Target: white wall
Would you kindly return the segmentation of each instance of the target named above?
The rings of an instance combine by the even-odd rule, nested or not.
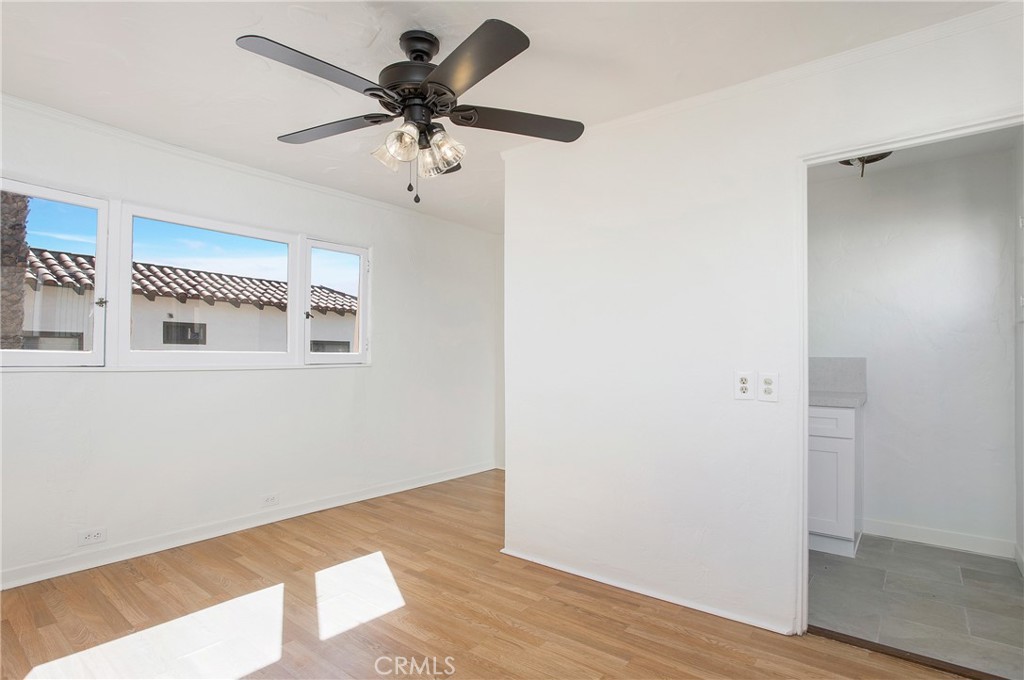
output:
[[[808,261],[809,348],[812,356],[866,356],[868,401],[863,408],[865,426],[863,502],[865,532],[1012,557],[1016,530],[1014,351],[1014,247],[1017,211],[1012,152],[1006,150],[901,167],[871,166],[863,179],[856,176],[818,182],[810,171]]]
[[[388,491],[494,467],[497,333],[496,272],[500,255],[499,238],[488,233],[219,162],[8,99],[3,108],[3,172],[9,178],[228,222],[292,232],[373,248],[372,366],[299,369],[147,372],[95,369],[3,373],[3,582],[7,586]],[[74,547],[78,529],[106,526],[108,542],[94,551]],[[270,512],[261,509],[261,496],[279,492],[282,506]]]
[[[803,626],[805,450],[805,171],[801,158],[873,145],[1023,111],[1021,7],[1006,5],[929,31],[593,129],[572,145],[537,144],[506,154],[506,549],[509,553],[778,631],[795,632]],[[732,383],[735,369],[780,371],[780,402],[734,401]],[[608,334],[611,319],[627,334]]]

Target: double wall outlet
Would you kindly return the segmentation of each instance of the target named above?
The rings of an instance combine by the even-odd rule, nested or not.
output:
[[[779,375],[777,371],[766,372],[744,371],[736,371],[734,375],[734,399],[741,400],[757,400],[771,402],[778,402]]]
[[[278,493],[266,494],[262,499],[262,505],[265,507],[275,506],[279,504],[280,498]]]
[[[105,542],[106,538],[106,531],[105,527],[91,528],[93,529],[80,530],[78,533],[77,545],[81,547]]]

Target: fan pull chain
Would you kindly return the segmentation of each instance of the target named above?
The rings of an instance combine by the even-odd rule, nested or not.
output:
[[[416,192],[414,198],[414,202],[417,203],[417,204],[421,202],[420,195],[419,197],[418,190],[418,184],[419,176],[417,172],[416,179]],[[410,163],[410,167],[411,169],[411,165]]]
[[[411,193],[414,189],[412,182],[412,176],[413,178],[412,171],[413,173],[412,167],[413,163],[409,163],[409,183],[407,187],[407,191]]]

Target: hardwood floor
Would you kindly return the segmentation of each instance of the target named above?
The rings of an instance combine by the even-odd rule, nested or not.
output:
[[[194,633],[259,626],[258,595],[277,617],[271,650],[270,663],[251,673],[260,678],[454,677],[459,678],[901,678],[952,677],[902,660],[817,637],[786,637],[632,593],[499,554],[503,533],[503,473],[493,471],[309,515],[5,591],[2,595],[2,677],[19,679],[44,663],[81,652],[114,665],[98,670],[58,663],[36,670],[35,675],[110,673],[133,640],[149,635],[137,662],[160,664],[164,674],[189,674],[160,656]],[[342,609],[368,612],[365,622],[320,640],[332,601]],[[371,619],[374,600],[394,596],[395,583],[405,604]],[[209,658],[218,643],[199,640],[192,659]],[[377,595],[344,591],[345,583],[366,583]],[[362,557],[381,551],[395,582],[379,573],[383,560]],[[283,583],[283,615],[271,607]],[[322,591],[318,610],[318,588],[342,588],[332,600]],[[246,631],[238,645],[255,645]],[[183,622],[180,618],[220,604]],[[193,675],[218,673],[197,667]]]

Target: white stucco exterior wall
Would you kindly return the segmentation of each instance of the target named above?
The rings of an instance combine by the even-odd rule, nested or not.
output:
[[[132,349],[139,350],[211,351],[285,351],[287,340],[287,316],[284,311],[268,306],[262,310],[245,303],[237,307],[223,301],[211,305],[199,300],[188,300],[184,303],[172,298],[158,297],[151,301],[142,295],[132,295]],[[68,287],[43,286],[38,289],[26,286],[25,306],[26,314],[25,330],[38,331],[83,333],[85,350],[90,350],[91,328],[94,318],[93,290],[86,290],[80,295]],[[354,348],[357,316],[351,314],[341,315],[314,311],[311,321],[310,341],[346,341]],[[165,344],[163,340],[163,325],[166,321],[207,324],[207,343],[202,345],[180,344]]]
[[[92,325],[94,321],[94,294],[92,290],[85,290],[80,294],[68,287],[43,286],[38,289],[26,285],[24,302],[25,316],[24,330],[35,332],[62,332],[83,334],[83,349],[87,351],[91,350],[92,336]]]

